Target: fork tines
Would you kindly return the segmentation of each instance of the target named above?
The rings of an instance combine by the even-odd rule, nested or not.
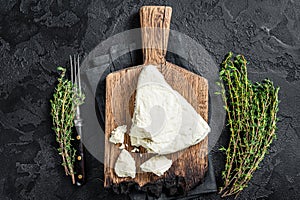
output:
[[[75,93],[79,93],[80,95],[81,91],[81,84],[80,71],[80,67],[79,56],[75,56],[75,54],[73,57],[70,55],[71,74],[71,81],[73,85],[76,89]]]

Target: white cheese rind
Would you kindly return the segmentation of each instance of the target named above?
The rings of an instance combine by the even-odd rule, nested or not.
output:
[[[135,160],[134,159],[127,150],[123,149],[119,155],[119,156],[115,164],[114,170],[115,168],[115,173],[116,173],[118,177],[128,177],[135,178],[136,170]]]
[[[127,129],[127,125],[121,125],[123,126],[119,126],[116,128],[111,132],[111,137],[110,135],[109,141],[115,144],[119,143],[123,143],[124,141],[124,134],[126,133]]]
[[[195,110],[187,101],[187,100],[176,91],[172,89],[170,85],[165,81],[163,76],[154,65],[149,65],[144,67],[139,76],[136,94],[135,108],[130,131],[130,138],[132,146],[142,146],[147,149],[148,152],[157,153],[163,155],[176,152],[198,143],[205,138],[210,131],[210,127],[207,123]]]
[[[144,172],[151,172],[157,175],[157,176],[161,176],[162,175],[170,168],[172,164],[172,160],[170,160],[164,156],[155,156],[151,158],[143,163],[140,167]]]

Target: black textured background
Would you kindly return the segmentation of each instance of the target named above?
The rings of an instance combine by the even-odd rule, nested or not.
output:
[[[61,65],[66,66],[69,54],[85,54],[91,51],[98,43],[115,34],[139,26],[137,15],[139,8],[143,5],[170,5],[173,9],[171,28],[186,34],[205,46],[216,62],[220,63],[227,51],[244,54],[250,62],[249,75],[252,80],[259,80],[268,77],[281,87],[280,94],[279,128],[277,132],[278,138],[271,147],[270,152],[266,157],[247,188],[238,199],[300,199],[300,97],[300,0],[294,0],[220,0],[150,1],[127,1],[115,0],[111,1],[51,0],[0,0],[0,156],[0,200],[15,199],[125,199],[127,196],[119,196],[103,190],[103,166],[88,154],[88,183],[81,188],[71,185],[69,178],[63,175],[63,169],[60,165],[60,158],[57,153],[54,133],[50,130],[49,102],[57,77],[56,66]],[[219,176],[223,166],[223,155],[217,150],[219,146],[227,143],[226,132],[220,139],[213,153],[213,161],[218,185],[222,184]],[[216,193],[200,196],[199,199],[221,199]]]

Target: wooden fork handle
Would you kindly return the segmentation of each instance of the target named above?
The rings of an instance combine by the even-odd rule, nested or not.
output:
[[[172,11],[172,7],[162,6],[143,6],[140,10],[140,21],[141,25],[142,43],[144,62],[144,64],[160,64],[165,63],[165,58],[167,49],[169,34],[170,24]]]

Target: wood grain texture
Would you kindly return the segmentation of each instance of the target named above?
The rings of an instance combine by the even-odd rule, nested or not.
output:
[[[135,179],[127,178],[121,178],[116,175],[114,171],[114,165],[120,153],[119,145],[116,145],[109,142],[109,138],[112,130],[118,126],[126,124],[128,128],[127,134],[125,134],[125,139],[126,149],[130,152],[133,148],[130,143],[129,133],[132,121],[131,121],[134,109],[135,92],[139,75],[144,66],[150,64],[154,64],[164,76],[165,79],[170,86],[181,94],[207,122],[208,118],[208,83],[206,79],[195,74],[171,63],[167,62],[159,56],[165,56],[166,49],[162,48],[161,50],[157,49],[144,49],[143,51],[146,56],[144,57],[145,61],[144,65],[129,68],[109,74],[106,79],[106,109],[105,132],[105,146],[104,169],[105,177],[104,186],[107,187],[126,181],[134,181],[142,186],[150,182],[153,183],[159,179],[172,180],[177,177],[183,178],[185,183],[184,190],[188,191],[200,183],[204,176],[208,166],[207,156],[208,152],[208,136],[198,144],[181,151],[166,156],[174,162],[171,167],[164,175],[159,177],[151,173],[145,173],[140,170],[140,165],[154,155],[146,153],[142,147],[139,148],[142,154],[142,158],[139,153],[131,153],[136,162],[137,173]],[[149,26],[155,26],[159,24],[164,24],[163,27],[169,28],[170,18],[167,18],[168,24],[163,21],[166,17],[160,17],[164,12],[164,16],[167,8],[171,18],[171,11],[169,7],[146,6],[141,8],[141,24],[153,24]],[[143,40],[155,41],[158,39],[152,39],[151,34],[146,37],[143,31],[142,36]],[[159,47],[166,47],[168,41],[166,41]]]
[[[160,6],[145,6],[140,9],[140,18],[142,37],[142,43],[144,62],[146,64],[158,64],[165,63],[165,57],[167,49],[167,45],[169,36],[169,31],[172,11],[172,7]]]

